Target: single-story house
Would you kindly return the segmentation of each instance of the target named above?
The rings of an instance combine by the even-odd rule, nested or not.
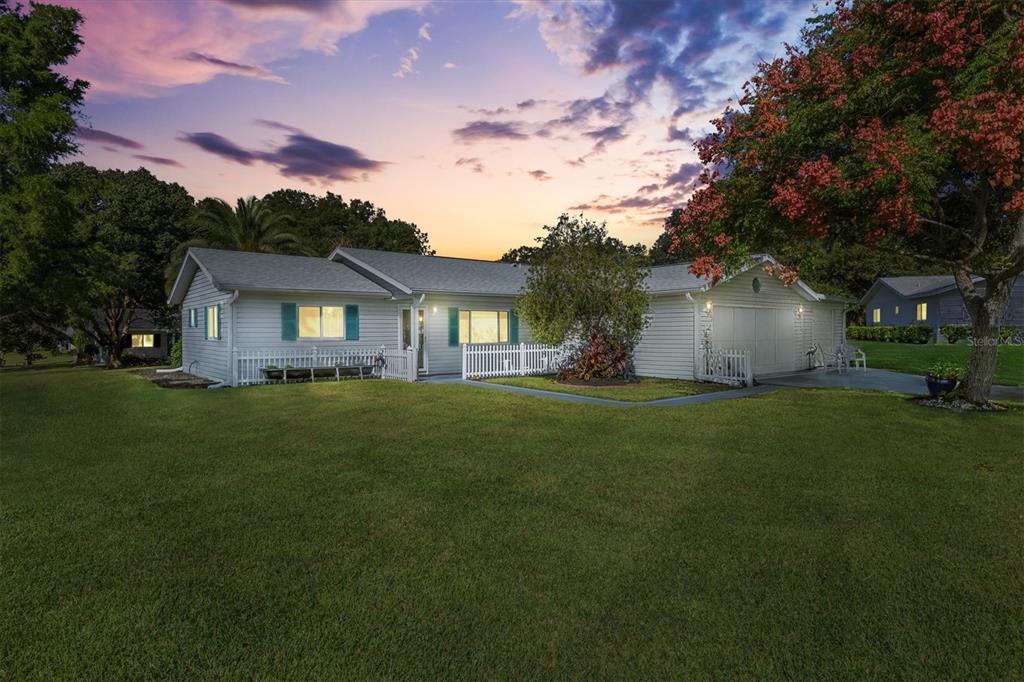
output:
[[[928,276],[883,277],[876,280],[860,301],[865,308],[867,326],[904,326],[914,324],[924,324],[933,328],[936,338],[940,338],[939,327],[949,324],[971,324],[971,320],[952,275]],[[1017,277],[1001,324],[1024,328],[1024,277]],[[980,291],[984,293],[984,280],[980,277],[973,280]]]
[[[528,265],[338,247],[326,258],[266,254],[191,248],[185,258],[168,300],[182,309],[183,368],[198,375],[236,384],[238,353],[272,347],[297,349],[330,346],[385,346],[414,349],[419,375],[454,374],[462,370],[462,345],[532,343],[529,325],[516,314],[516,302],[526,282]],[[694,378],[703,344],[750,351],[755,375],[806,369],[808,349],[818,343],[827,353],[845,340],[844,300],[821,295],[801,281],[787,287],[760,267],[775,260],[759,255],[747,267],[714,285],[689,273],[689,263],[653,267],[647,285],[652,297],[648,326],[634,356],[639,375],[672,378]]]
[[[154,360],[161,360],[169,357],[171,347],[176,341],[176,332],[156,322],[148,309],[134,309],[133,318],[122,341],[122,355]],[[105,351],[100,348],[99,359],[101,363],[106,362]]]

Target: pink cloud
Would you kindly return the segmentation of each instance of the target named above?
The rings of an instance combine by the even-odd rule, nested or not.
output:
[[[265,3],[251,5],[241,0],[229,2],[163,2],[127,3],[92,0],[68,0],[85,16],[82,32],[84,44],[80,53],[64,70],[70,75],[90,81],[90,95],[157,96],[172,88],[206,82],[221,74],[286,84],[286,80],[271,67],[274,61],[292,56],[302,50],[336,51],[336,44],[343,36],[362,30],[373,15],[423,6],[422,0],[397,0],[387,3],[330,2],[317,4]]]

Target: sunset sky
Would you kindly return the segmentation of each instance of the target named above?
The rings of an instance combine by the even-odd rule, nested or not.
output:
[[[82,52],[63,70],[91,82],[84,111],[87,127],[79,132],[83,161],[104,168],[147,167],[160,178],[183,184],[195,197],[214,196],[228,200],[285,187],[369,200],[426,231],[438,254],[490,258],[533,239],[565,210],[608,222],[610,231],[625,241],[651,243],[661,231],[661,220],[688,196],[699,169],[692,144],[753,71],[756,61],[780,56],[812,9],[809,1],[713,0],[572,3],[277,0],[210,0],[203,2],[56,2],[76,6],[84,16]]]

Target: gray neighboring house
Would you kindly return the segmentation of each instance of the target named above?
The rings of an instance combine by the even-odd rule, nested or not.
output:
[[[135,309],[126,335],[122,343],[122,355],[155,360],[161,360],[169,357],[171,346],[175,343],[177,336],[175,331],[160,325],[155,322],[149,310],[143,309]],[[99,352],[99,361],[104,364],[107,360],[105,351],[101,348]]]
[[[936,340],[940,338],[939,327],[949,324],[972,324],[952,275],[927,276],[886,277],[877,279],[860,301],[865,308],[867,326],[904,326],[914,324],[925,324],[933,328]],[[1024,329],[1024,275],[1015,281],[1002,323]],[[981,278],[975,278],[975,284],[983,293],[985,281]]]
[[[339,247],[326,258],[290,256],[190,248],[168,300],[182,308],[183,365],[187,372],[237,385],[246,353],[271,349],[281,357],[313,348],[352,349],[383,346],[412,350],[418,375],[461,373],[464,345],[533,343],[529,325],[516,314],[517,300],[527,281],[528,265]],[[827,352],[845,340],[844,301],[818,294],[801,281],[787,287],[760,268],[776,261],[764,254],[751,260],[748,266],[715,285],[689,274],[689,263],[653,267],[646,285],[652,296],[648,325],[634,355],[637,372],[645,376],[692,379],[696,376],[702,344],[750,351],[754,374],[788,372],[807,367],[807,350],[815,343]]]

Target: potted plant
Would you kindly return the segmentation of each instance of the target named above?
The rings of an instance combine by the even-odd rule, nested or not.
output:
[[[928,390],[931,397],[936,398],[955,389],[960,378],[961,370],[959,366],[950,362],[940,361],[931,365],[926,372],[925,379]]]

